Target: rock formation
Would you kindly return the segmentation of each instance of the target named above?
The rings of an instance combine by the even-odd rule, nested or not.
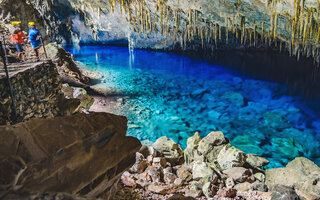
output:
[[[63,196],[63,192],[71,195],[84,197],[90,199],[101,197],[105,199],[110,199],[116,190],[116,186],[122,173],[134,163],[135,157],[135,153],[141,146],[139,141],[132,137],[126,137],[127,122],[127,118],[104,113],[93,113],[88,115],[84,114],[77,114],[73,116],[63,117],[59,117],[52,119],[36,119],[13,126],[0,126],[1,137],[0,144],[1,159],[0,170],[0,197],[9,198],[27,198],[33,195],[43,195],[50,194]]]

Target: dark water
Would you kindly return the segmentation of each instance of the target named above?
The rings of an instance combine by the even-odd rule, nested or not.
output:
[[[128,134],[134,136],[147,143],[165,135],[185,148],[187,138],[193,135],[195,131],[199,131],[202,137],[206,136],[209,132],[220,130],[230,139],[231,143],[247,153],[255,153],[270,160],[269,168],[283,166],[297,156],[305,156],[320,165],[320,123],[319,112],[315,109],[318,103],[312,102],[301,96],[291,96],[287,95],[288,88],[284,85],[251,78],[240,72],[199,60],[193,59],[183,56],[167,53],[139,50],[129,53],[128,49],[123,47],[97,46],[82,46],[77,48],[68,46],[66,47],[85,68],[103,74],[102,81],[94,86],[98,87],[107,88],[112,91],[116,99],[114,103],[114,113],[127,116],[129,120]]]

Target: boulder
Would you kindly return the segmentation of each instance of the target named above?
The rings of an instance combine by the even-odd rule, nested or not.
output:
[[[214,171],[204,162],[200,161],[195,161],[197,162],[193,163],[193,167],[192,174],[194,180],[195,178],[195,180],[203,178],[208,176],[212,176],[214,175]]]
[[[269,161],[267,159],[257,156],[259,155],[251,154],[246,154],[247,156],[246,162],[252,166],[255,167],[261,168],[269,164]]]
[[[314,199],[320,198],[320,186],[319,182],[320,172],[320,168],[315,164],[311,161],[306,158],[300,157],[296,157],[293,161],[289,162],[285,168],[281,168],[271,169],[266,170],[266,184],[270,187],[280,184],[289,187],[295,187],[298,194],[304,197],[308,196]]]
[[[242,167],[244,164],[246,160],[246,156],[244,152],[241,151],[234,147],[230,147],[226,146],[222,148],[222,149],[218,155],[217,160],[222,170],[223,170],[235,167]]]
[[[177,176],[181,179],[185,181],[190,181],[192,179],[192,175],[186,167],[183,166],[179,168],[176,172]]]
[[[208,198],[211,198],[215,196],[218,190],[218,187],[211,183],[212,182],[208,182],[204,184],[202,188],[202,191],[204,195]]]
[[[184,152],[184,157],[186,164],[189,164],[195,160],[195,157],[198,157],[198,155],[197,151],[198,145],[201,139],[201,138],[198,132],[196,132],[193,136],[188,138],[187,141],[187,146]]]
[[[272,196],[271,200],[300,200],[299,196],[296,193],[293,188],[287,186],[281,185],[274,185],[272,188]]]
[[[198,150],[201,154],[205,155],[212,151],[215,146],[218,146],[223,144],[227,144],[228,142],[228,141],[224,136],[224,134],[220,131],[216,132],[212,132],[210,133],[200,141],[198,146]]]
[[[127,118],[105,113],[101,113],[83,114],[79,113],[72,116],[51,118],[52,119],[36,119],[32,120],[12,126],[0,126],[0,153],[3,158],[17,158],[24,164],[20,165],[17,161],[11,162],[15,167],[6,169],[9,175],[11,170],[15,172],[19,172],[19,176],[8,176],[7,173],[0,173],[0,179],[2,183],[7,184],[15,183],[22,186],[22,192],[30,193],[47,192],[62,192],[72,194],[80,193],[93,199],[103,193],[105,199],[111,199],[121,175],[134,164],[135,158],[135,154],[141,146],[140,142],[136,138],[126,136],[127,122]]]
[[[252,174],[252,172],[248,169],[241,167],[233,167],[235,168],[230,168],[226,170],[225,170],[222,172],[232,178],[235,182],[236,183],[242,183],[246,181]]]
[[[169,162],[173,165],[181,164],[184,162],[183,155],[183,151],[181,147],[176,143],[172,140],[167,138],[168,137],[162,136],[164,137],[159,138],[152,146],[155,150],[161,153],[167,160]]]

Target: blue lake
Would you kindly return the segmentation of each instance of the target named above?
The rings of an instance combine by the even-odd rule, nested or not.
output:
[[[297,156],[303,156],[312,160],[320,167],[320,123],[319,112],[316,108],[317,103],[311,102],[302,96],[290,96],[286,85],[259,80],[249,77],[242,72],[203,61],[175,54],[142,50],[135,50],[130,53],[126,47],[94,46],[89,45],[80,47],[66,46],[67,51],[71,52],[83,68],[102,74],[101,82],[95,83],[95,87],[105,88],[111,91],[114,107],[113,113],[128,116],[128,134],[136,137],[145,143],[152,142],[162,136],[167,136],[185,148],[187,139],[198,130],[202,138],[212,131],[222,131],[232,144],[247,153],[254,153],[264,157],[270,161],[269,168],[279,167],[283,166]]]

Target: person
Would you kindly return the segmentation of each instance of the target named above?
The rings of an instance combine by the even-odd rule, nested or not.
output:
[[[36,62],[40,60],[39,57],[39,49],[41,45],[41,41],[40,40],[41,36],[39,31],[40,30],[36,29],[35,22],[30,22],[28,23],[29,27],[29,31],[28,34],[30,42],[30,44],[32,48],[33,49],[36,56]]]
[[[14,29],[11,34],[11,41],[15,44],[17,52],[18,52],[18,57],[20,62],[24,62],[23,59],[23,45],[25,42],[25,34],[22,32],[21,27],[21,21],[15,21],[11,23],[14,27]]]

